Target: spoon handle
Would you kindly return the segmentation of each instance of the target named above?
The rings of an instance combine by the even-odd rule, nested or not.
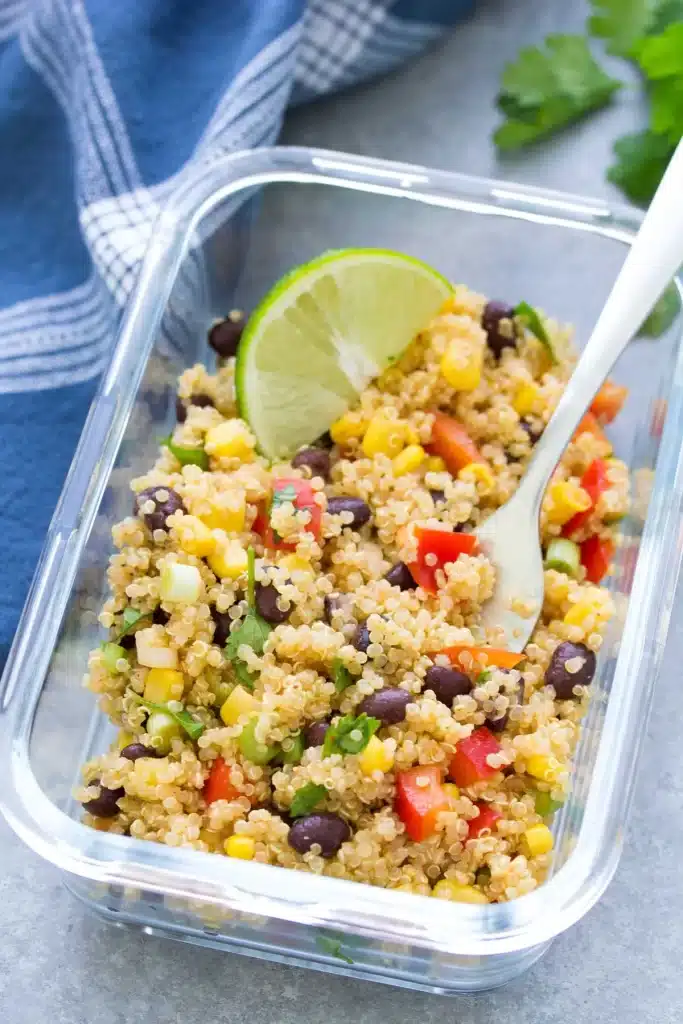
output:
[[[683,142],[680,142],[673,156],[578,363],[534,453],[517,493],[523,492],[538,512],[548,480],[592,399],[604,381],[615,362],[683,263]]]

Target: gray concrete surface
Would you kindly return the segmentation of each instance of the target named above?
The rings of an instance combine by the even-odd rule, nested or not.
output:
[[[504,1019],[520,1024],[564,1024],[568,1020],[598,1024],[679,1021],[683,1004],[678,976],[683,938],[683,893],[679,865],[683,834],[683,765],[679,736],[679,680],[683,646],[683,605],[679,591],[655,708],[646,735],[626,849],[617,877],[598,907],[556,942],[546,957],[522,978],[500,991],[451,1001],[220,954],[107,927],[90,918],[62,887],[56,873],[23,847],[0,822],[0,1020],[5,1024],[154,1024],[158,1021],[310,1024],[436,1022],[446,1019],[468,1024]],[[491,0],[449,40],[405,70],[381,82],[295,113],[287,125],[286,140],[424,163],[462,171],[490,174],[598,195],[608,191],[603,178],[612,138],[640,122],[637,96],[627,94],[612,109],[535,152],[499,165],[489,142],[498,69],[519,47],[550,31],[579,30],[585,17],[584,4],[563,0]]]

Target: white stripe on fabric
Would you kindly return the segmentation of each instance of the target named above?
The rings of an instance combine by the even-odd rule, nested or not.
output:
[[[87,281],[73,289],[52,295],[46,295],[33,299],[23,300],[0,311],[0,335],[6,327],[10,328],[15,326],[23,320],[32,325],[41,314],[46,318],[50,318],[58,311],[63,312],[90,303],[102,287],[96,275],[92,275]]]
[[[266,46],[237,74],[219,102],[199,141],[195,150],[195,155],[199,155],[209,144],[229,126],[239,112],[256,103],[273,87],[273,83],[291,73],[290,65],[294,63],[294,52],[301,33],[301,23],[298,22]]]
[[[0,349],[0,373],[5,363],[22,357],[39,355],[49,359],[53,353],[83,346],[104,327],[111,330],[112,320],[111,310],[101,303],[96,309],[75,319],[63,318],[44,324],[38,332],[32,324],[32,331],[16,330],[2,334],[2,345]]]
[[[53,390],[85,382],[99,376],[106,366],[109,356],[108,349],[98,355],[95,359],[64,371],[58,371],[42,374],[32,374],[15,378],[9,377],[0,377],[0,394],[24,393],[48,390]]]

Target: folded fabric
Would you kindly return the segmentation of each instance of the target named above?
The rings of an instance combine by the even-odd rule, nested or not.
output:
[[[157,210],[191,164],[225,152],[265,145],[275,141],[287,105],[329,93],[390,69],[421,50],[471,9],[471,0],[217,0],[0,0],[0,412],[3,527],[0,533],[0,557],[4,577],[0,595],[0,668],[4,663],[39,552],[97,382],[112,346],[117,317],[130,295]]]

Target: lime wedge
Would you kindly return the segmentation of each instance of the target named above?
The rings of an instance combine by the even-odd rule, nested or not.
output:
[[[378,249],[335,250],[291,271],[274,286],[251,315],[237,351],[236,386],[240,415],[250,423],[262,452],[272,459],[286,457],[318,437],[355,402],[366,385],[400,355],[453,291],[451,284],[435,270],[419,260],[400,253]]]

